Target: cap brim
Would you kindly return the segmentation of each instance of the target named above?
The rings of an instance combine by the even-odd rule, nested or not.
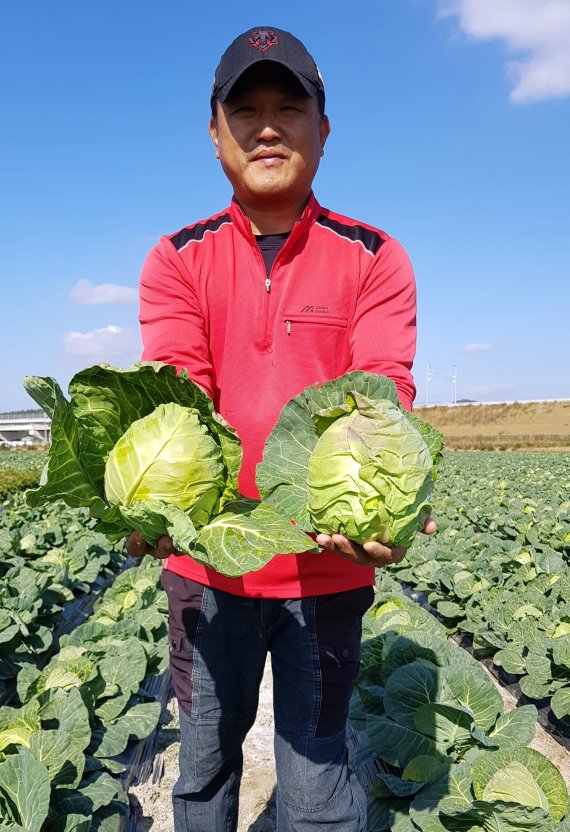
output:
[[[234,86],[241,77],[246,72],[253,66],[257,66],[262,60],[266,63],[278,64],[286,68],[290,73],[301,85],[309,97],[314,96],[321,88],[316,86],[315,84],[293,69],[284,62],[277,59],[269,58],[264,58],[254,61],[233,76],[222,86],[218,90],[214,90],[211,95],[212,100],[216,98],[223,103],[226,101]]]

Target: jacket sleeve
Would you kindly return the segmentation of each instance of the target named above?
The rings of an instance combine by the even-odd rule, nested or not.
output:
[[[414,273],[409,258],[400,243],[395,238],[388,238],[380,248],[362,281],[355,309],[350,335],[351,364],[349,370],[364,370],[389,377],[395,382],[401,404],[411,411],[416,392],[411,372],[416,346],[416,297]]]
[[[139,316],[143,346],[142,360],[159,361],[176,366],[178,371],[185,367],[191,379],[202,386],[213,399],[214,393],[214,374],[209,350],[207,327],[191,277],[169,238],[163,237],[148,255],[143,267],[140,283],[140,312]]]

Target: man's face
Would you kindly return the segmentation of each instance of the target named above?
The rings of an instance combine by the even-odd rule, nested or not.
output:
[[[216,155],[233,187],[237,200],[246,207],[269,209],[285,208],[308,197],[330,127],[327,117],[320,119],[316,95],[310,98],[287,69],[277,64],[260,62],[243,74],[224,103],[217,101],[217,118],[210,121],[210,132],[216,148]]]

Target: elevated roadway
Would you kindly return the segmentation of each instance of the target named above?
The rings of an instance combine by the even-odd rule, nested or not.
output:
[[[50,435],[51,421],[42,410],[32,410],[30,411],[18,411],[6,413],[0,413],[0,442],[14,443],[29,442],[34,443],[38,442],[45,443],[49,442]]]

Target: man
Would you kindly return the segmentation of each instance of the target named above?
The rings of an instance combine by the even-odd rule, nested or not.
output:
[[[147,257],[141,280],[141,321],[145,358],[187,368],[191,377],[209,392],[218,411],[236,428],[245,449],[239,491],[256,498],[255,469],[267,438],[284,404],[307,386],[358,368],[393,378],[403,405],[411,409],[415,391],[410,371],[415,349],[415,289],[411,265],[400,244],[383,232],[320,207],[311,189],[330,129],[321,74],[303,44],[286,31],[263,27],[241,34],[224,53],[214,76],[210,130],[216,153],[235,193],[230,208],[163,238]],[[373,541],[358,546],[340,535],[317,535],[323,553],[277,556],[261,570],[239,578],[227,578],[172,551],[172,540],[163,537],[153,551],[135,534],[129,541],[129,553],[168,558],[162,581],[169,598],[169,632],[173,681],[181,710],[180,777],[173,794],[176,831],[207,832],[236,829],[243,740],[254,720],[266,653],[271,652],[274,684],[278,828],[281,832],[310,832],[317,829],[358,832],[366,828],[366,803],[363,790],[347,765],[345,731],[348,703],[360,656],[361,617],[373,601],[374,567],[401,560],[405,553]],[[434,531],[431,519],[423,531]]]

